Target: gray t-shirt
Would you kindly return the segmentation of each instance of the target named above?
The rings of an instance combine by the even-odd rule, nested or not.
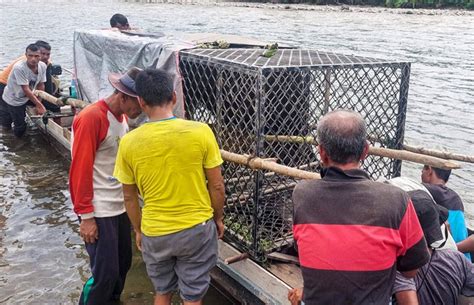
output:
[[[443,250],[437,250],[433,252],[433,256],[430,263],[419,269],[415,279],[409,279],[397,272],[396,278],[393,289],[393,293],[410,290],[417,290],[417,293],[420,305],[428,305],[432,304],[441,305],[457,305],[459,295],[470,296],[474,296],[474,265],[461,253],[454,250],[447,249]]]
[[[40,61],[38,65],[38,74],[34,74],[32,70],[28,67],[26,59],[15,64],[13,68],[11,73],[8,78],[7,85],[4,90],[2,98],[8,104],[12,106],[21,106],[28,102],[29,98],[25,94],[21,86],[24,85],[29,85],[30,89],[34,91],[40,82],[46,82],[46,71],[47,67],[46,64]]]

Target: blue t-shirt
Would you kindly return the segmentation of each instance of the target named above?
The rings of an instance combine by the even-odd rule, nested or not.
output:
[[[443,185],[427,184],[426,182],[424,185],[432,195],[437,204],[441,205],[449,210],[448,219],[450,226],[452,236],[456,243],[460,242],[467,238],[467,230],[465,222],[464,211],[464,207],[461,198],[455,191]],[[465,253],[466,257],[471,258],[470,253]]]

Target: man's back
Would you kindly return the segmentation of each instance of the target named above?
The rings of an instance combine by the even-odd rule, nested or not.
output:
[[[117,160],[116,173],[120,181],[127,184],[136,184],[142,195],[145,203],[142,213],[142,229],[144,234],[148,236],[159,236],[169,234],[183,230],[210,219],[213,214],[209,194],[207,190],[204,168],[214,168],[222,163],[219,150],[213,134],[208,126],[201,123],[173,118],[166,120],[147,123],[131,132],[122,139]]]
[[[417,290],[418,297],[421,305],[427,305],[431,304],[442,305],[457,305],[459,295],[474,296],[474,265],[466,260],[463,254],[454,250],[446,249],[444,250],[435,250],[432,255],[431,262],[420,269],[415,279],[407,279],[402,276],[398,275],[394,287],[394,292],[409,290]]]
[[[467,238],[467,231],[464,214],[464,207],[462,201],[460,197],[455,191],[444,185],[440,185],[427,183],[424,183],[424,185],[428,190],[437,204],[441,205],[449,210],[448,222],[449,222],[452,235],[456,243],[460,242]],[[466,254],[467,257],[470,258],[470,254]]]
[[[26,56],[25,55],[21,55],[23,56],[18,57],[5,68],[1,71],[0,72],[0,84],[6,85],[8,80],[9,76],[10,75],[14,65],[18,62],[24,60],[26,60]]]
[[[424,239],[412,205],[406,193],[395,187],[371,181],[364,171],[356,169],[345,171],[329,167],[322,180],[305,181],[298,184],[293,195],[295,207],[294,215],[294,231],[304,278],[304,300],[306,304],[388,304],[392,284],[395,277],[395,269],[406,271],[417,269],[428,261],[428,256]]]

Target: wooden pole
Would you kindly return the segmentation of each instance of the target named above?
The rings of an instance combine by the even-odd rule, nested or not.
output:
[[[417,153],[410,152],[405,150],[400,150],[384,148],[369,146],[369,154],[384,157],[401,160],[409,161],[421,164],[428,165],[439,168],[446,169],[458,169],[462,167],[459,164],[452,161]]]
[[[260,158],[247,156],[242,155],[229,152],[224,150],[220,150],[222,157],[224,160],[248,166],[252,169],[260,169],[272,171],[278,174],[284,175],[296,178],[303,179],[320,179],[320,175],[316,173],[301,170],[293,168],[278,164],[274,162],[266,161]]]
[[[453,160],[465,162],[474,163],[474,156],[470,156],[462,154],[453,153],[445,151],[434,150],[421,147],[409,146],[411,145],[404,144],[403,147],[406,150],[412,152],[431,156],[435,157],[449,160]]]
[[[370,146],[368,154],[395,159],[413,162],[445,169],[457,169],[462,167],[459,164],[452,161],[447,160],[443,158],[430,155],[423,152],[414,152],[406,150],[398,150],[378,147]],[[317,145],[316,140],[311,136],[298,136],[276,135],[266,135],[265,138],[268,141],[273,141],[295,143],[303,144],[305,143]],[[469,160],[469,156],[464,156],[464,160],[468,160]],[[463,160],[456,159],[462,162]]]
[[[43,91],[38,90],[34,90],[34,94],[42,99],[43,99],[58,106],[64,106],[65,104],[68,105],[78,108],[82,108],[86,107],[89,103],[87,103],[81,100],[71,98],[67,98],[64,103],[62,98],[57,98]]]
[[[298,136],[278,135],[265,135],[264,137],[266,141],[271,142],[285,142],[289,143],[308,144],[312,144],[316,143],[316,142],[313,136]]]

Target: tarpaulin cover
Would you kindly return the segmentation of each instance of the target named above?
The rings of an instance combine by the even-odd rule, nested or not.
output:
[[[74,65],[79,97],[87,102],[94,102],[111,94],[113,89],[108,80],[108,73],[113,72],[125,73],[131,67],[145,68],[152,67],[164,69],[173,75],[177,97],[177,104],[175,110],[175,116],[184,117],[184,110],[182,84],[178,68],[178,56],[179,50],[193,48],[193,44],[185,41],[176,36],[160,34],[153,35],[141,34],[128,34],[113,30],[89,30],[85,31],[74,31]]]

